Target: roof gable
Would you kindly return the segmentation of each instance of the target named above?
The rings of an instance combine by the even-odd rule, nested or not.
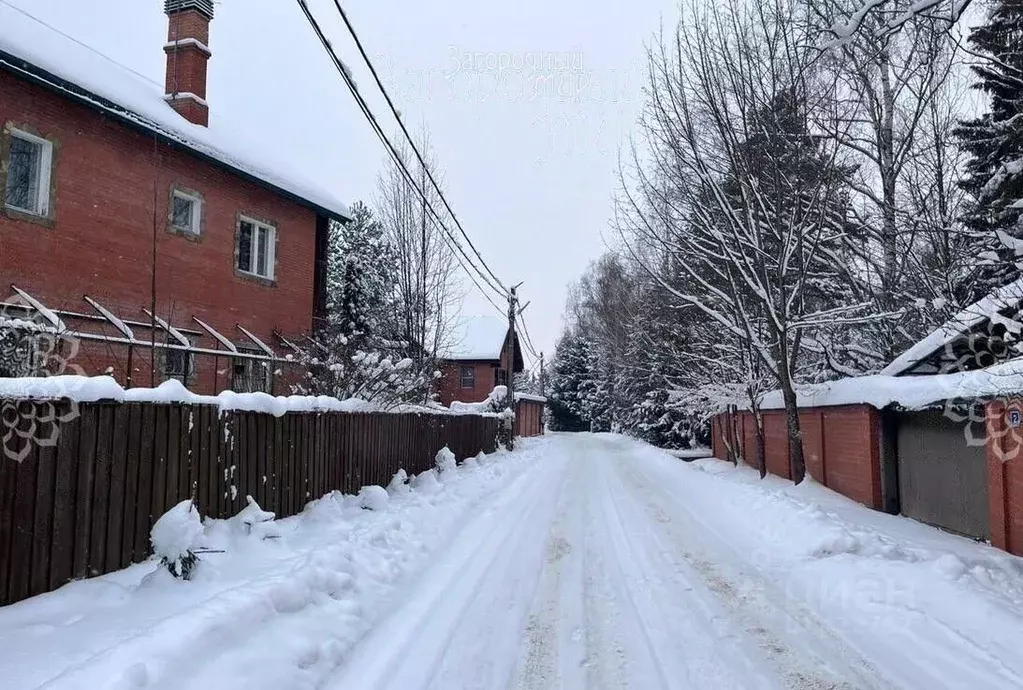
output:
[[[164,141],[177,145],[208,161],[229,169],[244,178],[258,182],[295,201],[333,218],[349,218],[348,206],[306,176],[289,169],[289,163],[266,153],[266,147],[242,137],[226,123],[214,120],[209,128],[189,123],[164,101],[162,86],[115,62],[100,53],[49,27],[10,5],[0,4],[0,68],[60,92],[67,97],[109,114],[130,125],[151,132]]]
[[[996,290],[963,310],[940,327],[912,346],[881,370],[880,375],[898,376],[914,373],[942,373],[940,362],[954,363],[961,357],[964,346],[970,356],[978,356],[978,348],[986,346],[986,339],[991,336],[997,336],[999,331],[1014,331],[1018,334],[1021,325],[1012,318],[1023,303],[1023,277]],[[927,366],[934,361],[934,366]]]
[[[451,343],[438,353],[440,358],[455,361],[499,361],[508,333],[508,322],[504,318],[485,316],[473,316],[460,318],[452,330]]]

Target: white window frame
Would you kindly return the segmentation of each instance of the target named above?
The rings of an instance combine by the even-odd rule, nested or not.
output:
[[[172,193],[171,222],[171,227],[177,232],[193,236],[200,236],[202,225],[203,201],[201,197],[175,188]],[[174,217],[173,200],[178,198],[192,202],[191,224],[192,228],[183,228],[174,224]]]
[[[459,378],[460,378],[459,387],[462,390],[472,390],[476,388],[476,367],[472,365],[460,365]],[[472,385],[465,385],[467,372],[470,374],[468,378],[470,378]]]
[[[272,224],[247,216],[239,215],[236,243],[235,267],[238,272],[250,276],[267,280],[275,280],[276,248],[276,239],[277,228]],[[253,234],[250,244],[250,270],[245,270],[239,267],[240,251],[241,225],[248,222],[253,228]],[[267,274],[261,274],[256,270],[258,265],[258,229],[266,229],[268,233],[266,265],[267,265]]]
[[[18,138],[42,147],[38,185],[39,195],[37,207],[33,209],[28,209],[13,205],[7,201],[7,194],[6,183],[3,190],[5,207],[13,211],[43,218],[48,217],[51,203],[51,186],[53,159],[53,143],[42,137],[17,129],[11,129],[9,134],[12,140]],[[8,159],[8,170],[11,162]]]

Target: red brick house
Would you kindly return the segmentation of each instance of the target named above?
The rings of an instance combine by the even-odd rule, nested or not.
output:
[[[443,349],[441,354],[440,379],[437,392],[441,403],[447,407],[454,401],[470,403],[484,401],[497,385],[506,385],[511,367],[513,338],[506,320],[499,317],[476,316],[463,319],[455,330],[451,345]],[[520,373],[524,367],[521,349],[516,336],[514,336],[514,373]]]
[[[0,322],[31,318],[60,333],[63,351],[86,374],[110,373],[123,385],[153,385],[169,378],[181,379],[193,391],[208,393],[225,389],[288,392],[276,374],[288,375],[288,350],[311,331],[326,302],[325,259],[329,222],[348,218],[347,207],[314,181],[281,170],[283,164],[263,154],[259,142],[241,141],[231,123],[209,118],[216,99],[207,100],[206,79],[213,0],[164,0],[170,30],[163,50],[167,55],[166,85],[159,86],[9,6],[0,5]]]

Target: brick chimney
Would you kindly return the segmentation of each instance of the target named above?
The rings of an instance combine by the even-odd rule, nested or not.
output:
[[[164,48],[167,58],[165,99],[175,111],[191,122],[208,127],[209,115],[206,99],[207,64],[211,54],[209,47],[209,26],[214,14],[213,0],[165,0],[165,11],[169,19],[168,41]]]

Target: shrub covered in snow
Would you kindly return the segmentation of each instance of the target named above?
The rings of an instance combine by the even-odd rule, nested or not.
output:
[[[408,493],[410,489],[408,485],[408,475],[404,469],[400,469],[393,477],[386,490],[391,496],[403,495]]]
[[[453,473],[457,466],[455,454],[446,446],[437,453],[435,460],[435,465],[443,480],[445,474]]]
[[[235,532],[247,535],[252,534],[264,539],[271,538],[278,538],[280,535],[274,523],[275,513],[263,510],[250,494],[246,498],[247,505],[236,515],[230,519]]]
[[[358,496],[360,508],[376,511],[380,511],[385,510],[389,503],[389,494],[383,487],[373,485],[362,487]]]
[[[437,479],[436,470],[427,470],[416,476],[411,482],[412,488],[421,493],[426,494],[436,493],[441,488]]]
[[[160,557],[162,563],[174,577],[189,580],[199,559],[195,552],[202,542],[204,534],[200,516],[191,499],[186,499],[173,507],[157,520],[151,531],[151,538],[154,554]]]

